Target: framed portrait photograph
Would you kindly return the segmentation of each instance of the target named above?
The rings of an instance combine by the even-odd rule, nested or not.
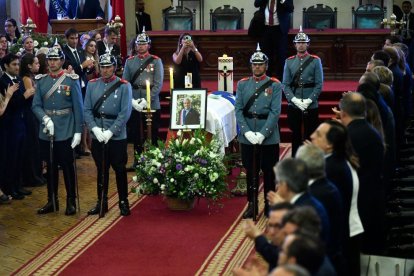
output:
[[[171,106],[171,114],[170,129],[174,130],[187,129],[204,129],[206,124],[207,91],[206,89],[172,89]]]

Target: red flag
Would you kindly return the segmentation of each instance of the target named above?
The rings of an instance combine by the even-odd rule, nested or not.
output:
[[[115,16],[119,15],[124,26],[120,29],[121,41],[120,40],[121,51],[122,57],[125,58],[127,54],[126,38],[125,23],[125,11],[124,0],[111,0],[112,12],[112,20],[114,20]]]
[[[20,0],[21,10],[21,15],[20,20],[23,25],[25,25],[28,17],[30,17],[37,26],[37,29],[35,29],[35,32],[43,33],[47,33],[48,23],[48,16],[45,5],[45,0],[37,0],[38,4],[36,4],[34,0]]]

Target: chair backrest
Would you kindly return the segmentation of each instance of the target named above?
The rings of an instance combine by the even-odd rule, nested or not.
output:
[[[303,27],[306,28],[324,29],[329,28],[336,28],[337,24],[337,8],[332,9],[331,7],[321,4],[316,4],[316,6],[312,6],[308,8],[303,8]]]
[[[193,11],[185,7],[178,6],[174,7],[170,7],[163,11],[163,30],[194,30],[195,20],[195,15],[196,11],[194,8]]]
[[[224,7],[219,7],[214,10],[210,8],[210,30],[214,31],[219,30],[230,30],[243,29],[244,15],[244,8],[239,9],[235,7],[230,7],[230,5],[224,5]]]
[[[382,21],[385,17],[386,13],[386,7],[382,8],[379,6],[371,4],[364,4],[366,5],[361,5],[356,9],[352,6],[352,20],[354,29],[374,29],[383,28]]]

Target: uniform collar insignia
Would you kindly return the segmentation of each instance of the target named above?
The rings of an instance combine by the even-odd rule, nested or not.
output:
[[[110,77],[111,78],[106,79],[102,78],[102,79],[104,83],[108,83],[114,81],[116,79],[116,75],[115,74]]]
[[[62,70],[57,74],[55,74],[49,73],[50,77],[54,78],[58,78],[61,77],[64,73],[64,71]]]
[[[138,54],[138,56],[137,54],[138,58],[143,59],[147,57],[148,55],[149,57],[149,52],[148,52],[143,55]]]
[[[256,81],[261,81],[265,79],[266,78],[266,74],[263,75],[259,77],[252,76],[254,77],[252,78]]]
[[[310,54],[307,52],[303,53],[305,54],[299,54],[298,52],[297,57],[300,58],[304,58]]]

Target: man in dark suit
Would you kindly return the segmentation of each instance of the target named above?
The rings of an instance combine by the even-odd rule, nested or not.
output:
[[[329,242],[330,226],[329,219],[326,210],[320,201],[318,200],[309,193],[308,187],[309,175],[306,163],[303,160],[290,158],[286,158],[281,161],[274,167],[277,183],[277,193],[283,200],[291,203],[296,206],[309,206],[313,207],[320,218],[322,227],[321,235],[322,241]]]
[[[119,35],[116,29],[106,27],[104,33],[104,37],[101,41],[97,41],[97,47],[98,55],[100,56],[106,54],[104,53],[108,53],[116,58],[117,62],[117,67],[116,71],[118,72],[122,66],[122,62],[121,51],[120,47],[117,43],[118,35]]]
[[[135,7],[136,13],[135,11],[136,17],[136,34],[138,34],[142,32],[144,27],[145,27],[145,31],[151,31],[152,29],[151,18],[149,14],[145,12],[145,4],[143,0],[136,0],[135,3]]]
[[[410,46],[411,41],[414,36],[414,15],[411,11],[412,7],[411,1],[403,1],[402,5],[402,9],[403,13],[402,20],[405,22],[402,29],[401,28],[401,33],[403,40],[404,43],[408,46]]]
[[[382,179],[382,172],[384,156],[384,146],[383,141],[378,132],[369,124],[365,118],[366,110],[366,102],[364,97],[359,93],[345,93],[340,101],[340,118],[342,123],[347,127],[351,143],[359,159],[360,166],[358,173],[360,183],[360,187],[358,199],[358,208],[364,229],[364,233],[362,236],[362,253],[375,254],[381,253],[384,245],[383,243],[385,239],[384,232],[385,206],[385,188]]]
[[[326,178],[325,169],[325,161],[323,151],[315,145],[307,144],[300,147],[297,152],[296,158],[303,160],[306,164],[308,169],[310,178],[309,183],[309,188],[310,194],[320,201],[325,208],[329,217],[330,227],[330,240],[326,247],[328,255],[337,272],[341,275],[347,275],[344,272],[345,267],[344,267],[342,251],[342,245],[344,226],[344,215],[342,198],[336,186]]]
[[[269,66],[267,72],[267,76],[275,76],[280,80],[282,80],[284,64],[287,54],[287,41],[290,24],[290,16],[294,9],[293,0],[255,0],[254,5],[255,7],[259,7],[265,14],[265,29],[259,41],[264,53],[269,57]]]
[[[100,5],[100,4],[99,0],[79,0],[78,3],[77,11],[76,16],[77,19],[103,19],[104,17],[104,13]]]
[[[18,200],[23,199],[25,195],[30,195],[31,192],[22,188],[22,176],[24,172],[22,171],[23,159],[23,145],[26,134],[25,112],[28,107],[27,104],[34,94],[35,90],[32,88],[25,91],[23,82],[19,76],[19,70],[20,66],[19,57],[10,53],[1,60],[2,67],[5,69],[4,73],[0,78],[0,94],[4,97],[8,87],[18,83],[19,87],[10,99],[7,107],[1,118],[1,124],[0,135],[4,138],[2,148],[6,152],[1,152],[4,162],[4,168],[0,168],[4,171],[4,178],[0,180],[4,186],[1,187],[5,194],[9,195],[14,199]]]
[[[62,50],[65,56],[65,63],[63,68],[67,69],[70,65],[73,69],[77,76],[78,74],[83,96],[85,93],[86,75],[86,71],[88,67],[89,67],[93,64],[93,60],[86,60],[85,56],[84,51],[81,47],[78,47],[79,36],[77,30],[73,28],[70,28],[65,31],[65,35],[67,44],[63,46]]]
[[[196,125],[200,124],[200,115],[198,111],[191,107],[191,98],[186,97],[183,101],[183,105],[184,107],[179,113],[178,124],[181,125]]]

